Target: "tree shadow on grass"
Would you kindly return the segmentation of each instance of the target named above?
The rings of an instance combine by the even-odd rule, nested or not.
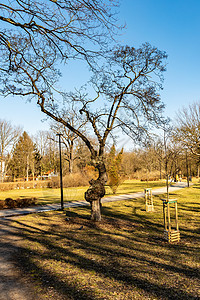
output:
[[[191,202],[188,204],[181,204],[180,206],[180,210],[190,211],[191,212],[195,212],[199,213],[200,211],[200,207],[191,207],[191,205],[196,206],[194,205],[199,206],[199,203]]]
[[[148,220],[143,216],[134,216],[134,218],[118,213],[110,208],[103,209],[107,219],[104,225],[94,224],[89,221],[81,213],[76,213],[70,222],[66,222],[65,232],[61,227],[53,227],[49,224],[48,230],[40,229],[36,226],[28,225],[18,219],[17,223],[23,230],[17,234],[33,244],[41,245],[46,250],[29,249],[22,245],[17,255],[18,266],[26,275],[35,280],[48,294],[48,290],[52,287],[56,295],[65,299],[113,299],[107,296],[107,289],[109,285],[109,291],[108,295],[113,295],[118,289],[123,292],[124,299],[126,299],[126,293],[138,293],[138,299],[144,299],[148,297],[158,297],[158,299],[197,299],[193,293],[175,285],[169,286],[161,281],[160,283],[155,280],[153,272],[161,273],[166,272],[172,272],[177,276],[181,276],[191,279],[197,277],[197,269],[169,264],[168,260],[161,262],[155,259],[157,254],[153,247],[152,242],[142,234],[127,233],[123,226],[127,229],[131,223],[140,225],[139,231],[146,228],[147,226],[151,226],[150,234],[158,236],[158,230],[162,230],[159,224],[154,224]],[[71,271],[63,273],[63,277],[45,267],[40,261],[54,262],[56,266],[62,265]],[[177,244],[171,249],[178,252],[179,248]],[[153,279],[150,277],[145,277],[145,272],[149,272]],[[77,230],[79,224],[83,225],[82,231]],[[163,243],[160,248],[172,247]],[[174,256],[169,253],[169,258]],[[55,242],[59,239],[60,242]]]

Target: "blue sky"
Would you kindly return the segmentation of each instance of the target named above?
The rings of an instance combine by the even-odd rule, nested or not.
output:
[[[164,89],[161,94],[162,100],[166,105],[165,114],[173,119],[178,111],[183,105],[187,107],[191,102],[200,101],[200,77],[199,73],[200,61],[200,0],[181,0],[122,0],[119,17],[122,22],[125,22],[127,27],[120,39],[121,43],[136,47],[147,41],[161,50],[167,51],[168,59],[167,71],[165,74]],[[44,130],[49,128],[46,122],[41,122],[41,119],[45,119],[45,115],[40,112],[35,103],[26,103],[26,99],[14,98],[10,97],[5,99],[1,97],[0,117],[11,121],[15,125],[20,125],[31,134],[35,134],[39,130]],[[66,87],[73,87],[78,79],[82,80],[84,76],[84,71],[81,67],[80,73],[77,67],[74,72],[70,72],[70,77],[66,71],[61,81],[66,83]]]
[[[183,105],[187,106],[192,102],[200,100],[200,77],[199,73],[200,59],[200,1],[196,0],[170,0],[166,1],[158,0],[142,0],[138,1],[132,0],[123,0],[122,10],[121,14],[123,20],[126,20],[127,26],[127,31],[124,40],[129,44],[133,43],[139,45],[145,41],[149,42],[160,49],[166,51],[168,55],[168,60],[167,71],[165,75],[164,89],[161,95],[164,103],[166,103],[166,114],[173,118],[175,114]]]

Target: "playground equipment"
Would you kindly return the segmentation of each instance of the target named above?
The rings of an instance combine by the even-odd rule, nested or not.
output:
[[[145,203],[146,211],[149,212],[153,212],[154,210],[152,195],[152,189],[150,188],[146,188],[144,189],[145,197]]]
[[[177,204],[177,200],[175,199],[161,199],[163,202],[163,209],[164,227],[164,239],[168,241],[169,243],[178,242],[180,241],[180,234],[178,224],[178,215]],[[172,219],[170,215],[172,208],[170,211],[170,207],[173,208],[174,208],[175,218],[175,225],[173,224],[175,228],[173,230],[172,227]],[[170,206],[174,204],[174,207]]]

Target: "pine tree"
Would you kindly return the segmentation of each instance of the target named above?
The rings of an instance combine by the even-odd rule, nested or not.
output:
[[[34,176],[35,167],[34,160],[35,156],[34,149],[34,144],[32,140],[26,132],[24,131],[22,135],[19,139],[14,148],[12,158],[10,162],[9,168],[11,172],[13,178],[20,178],[18,177],[26,178],[26,182],[27,181],[29,180],[29,176],[32,172],[33,178]]]

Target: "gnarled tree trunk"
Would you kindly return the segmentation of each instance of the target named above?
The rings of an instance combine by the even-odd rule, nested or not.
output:
[[[90,183],[90,186],[88,190],[86,191],[85,196],[85,200],[90,203],[91,207],[91,220],[95,221],[96,222],[101,221],[101,199],[105,194],[105,184],[107,181],[107,177],[106,168],[104,163],[103,160],[100,160],[95,163],[95,167],[96,167],[99,173],[99,175],[97,179],[96,180],[92,179],[89,183]]]

